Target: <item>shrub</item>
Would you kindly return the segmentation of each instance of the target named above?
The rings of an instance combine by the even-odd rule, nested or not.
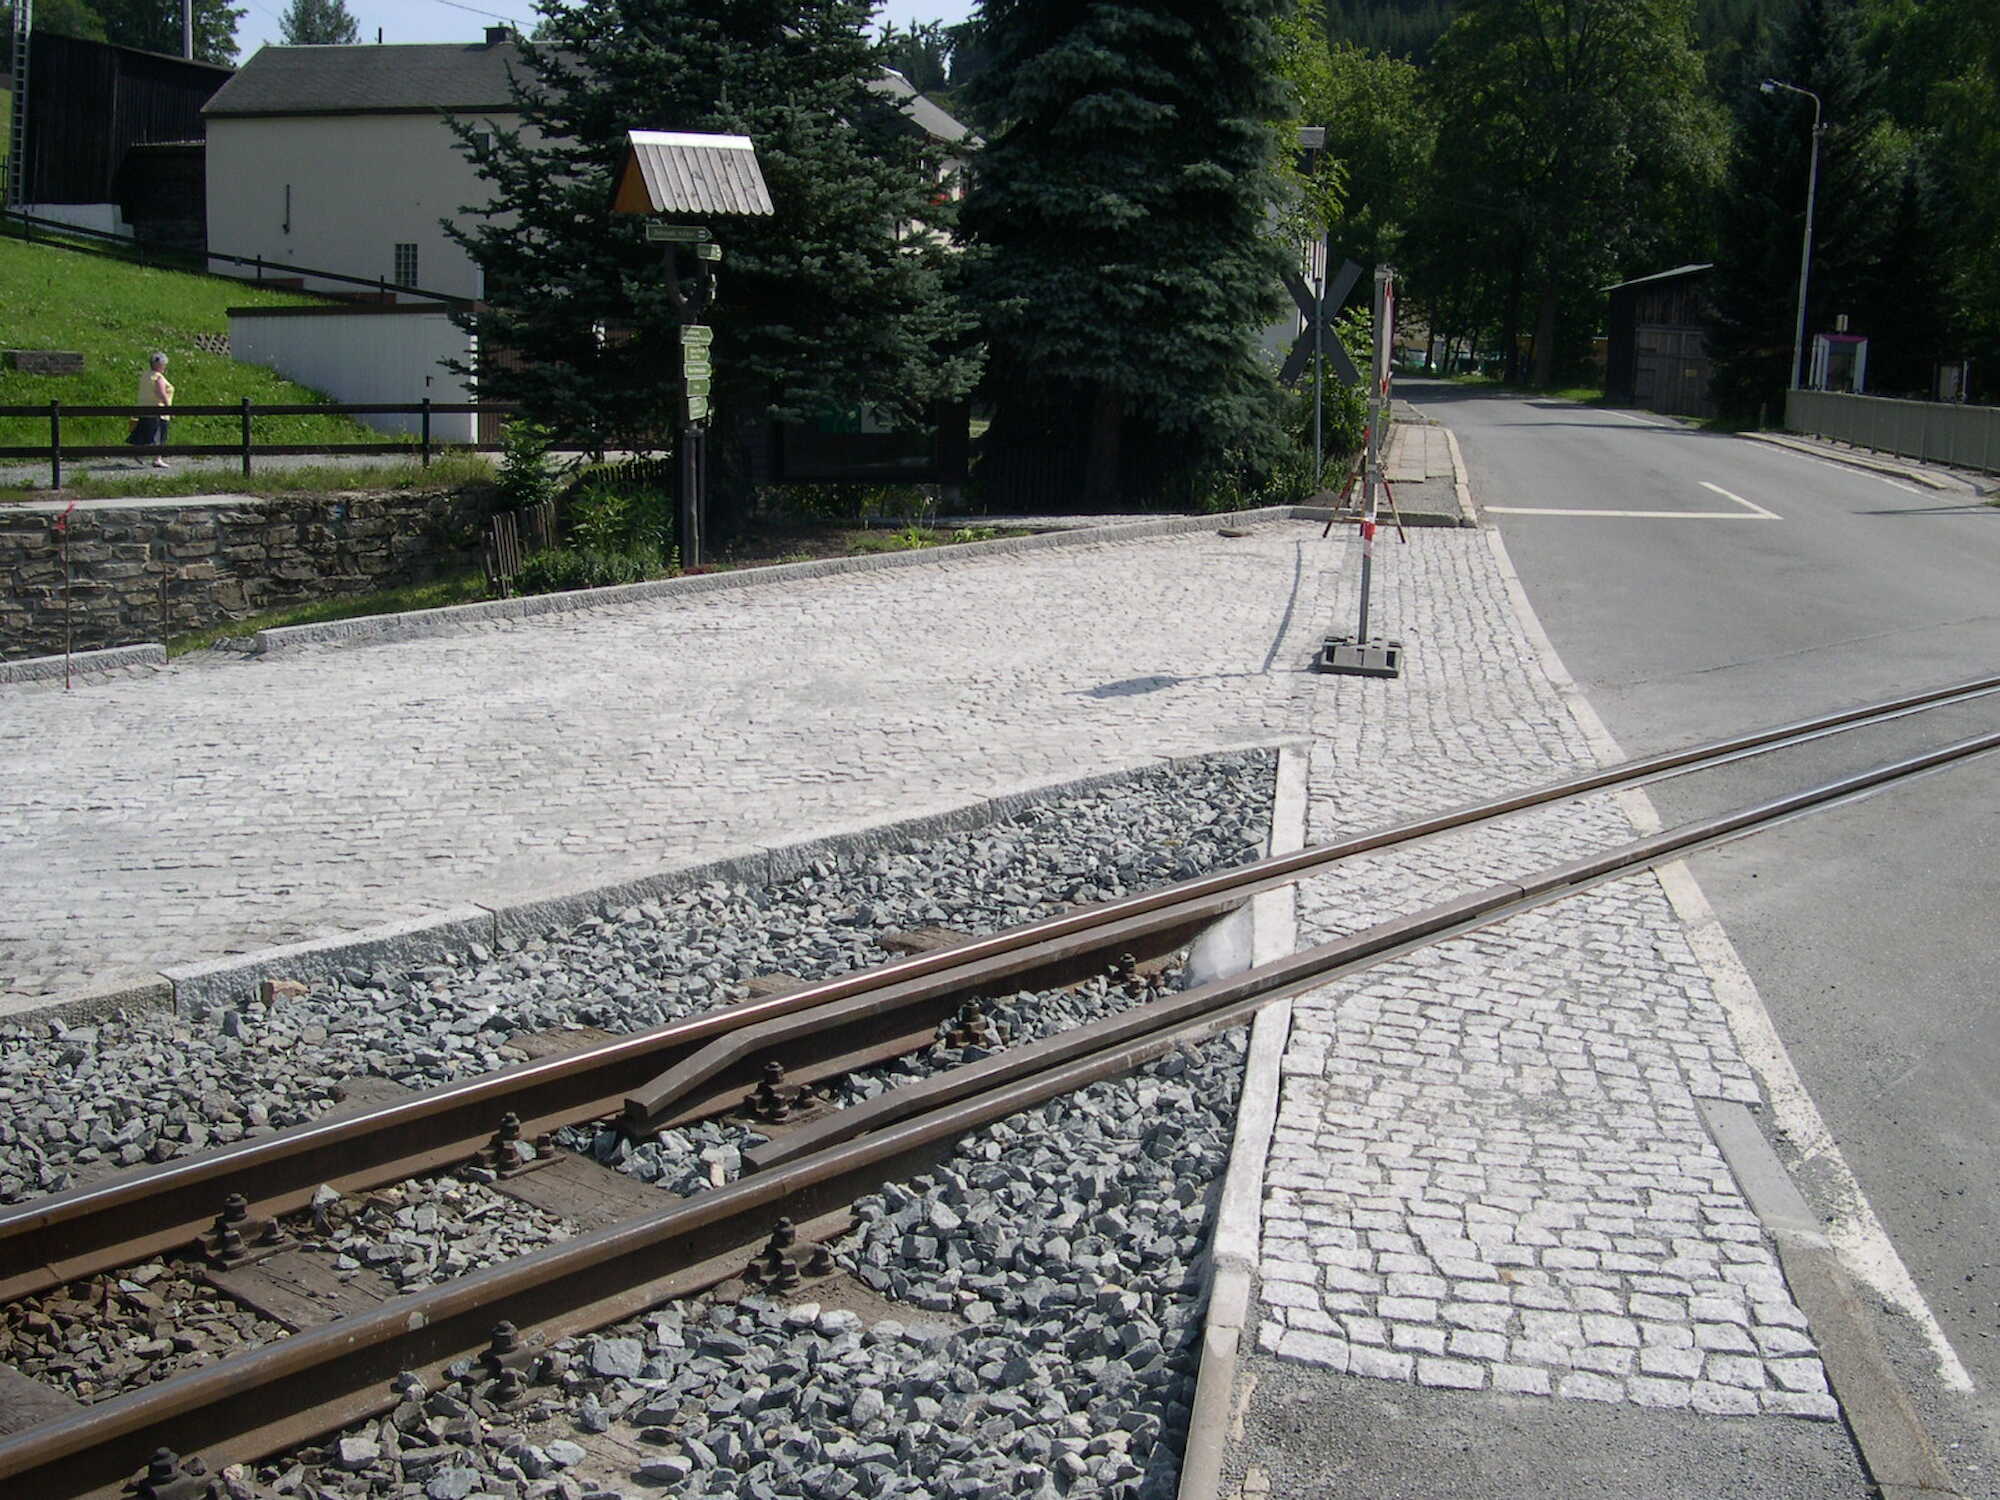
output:
[[[547,428],[526,419],[515,419],[506,425],[498,485],[498,507],[504,510],[521,510],[553,499],[558,495],[559,485],[549,453],[552,436]]]
[[[635,583],[670,571],[659,556],[627,551],[564,547],[541,551],[525,559],[513,583],[520,594],[538,594]]]

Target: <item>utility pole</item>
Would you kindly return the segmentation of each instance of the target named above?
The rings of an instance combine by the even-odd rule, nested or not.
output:
[[[181,0],[182,57],[191,61],[194,57],[193,36],[193,0]]]
[[[1802,371],[1808,288],[1811,260],[1819,151],[1823,131],[1821,98],[1813,91],[1767,77],[1759,84],[1760,92],[1774,94],[1783,91],[1811,99],[1814,111],[1812,130],[1808,189],[1798,285],[1794,343],[1788,388],[1796,390],[1803,387]]]

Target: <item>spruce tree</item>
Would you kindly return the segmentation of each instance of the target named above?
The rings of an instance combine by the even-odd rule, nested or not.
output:
[[[1875,78],[1861,53],[1857,9],[1851,0],[1803,0],[1789,26],[1763,58],[1760,73],[1819,95],[1823,119],[1802,366],[1809,364],[1812,334],[1833,329],[1836,315],[1848,314],[1854,332],[1881,333],[1875,307],[1897,217],[1897,196],[1907,159],[1874,100]],[[1791,374],[1801,250],[1812,141],[1812,102],[1793,93],[1749,90],[1738,101],[1737,145],[1722,213],[1711,351],[1716,367],[1713,392],[1723,414],[1742,420],[1780,417]]]
[[[1257,340],[1281,305],[1280,274],[1287,253],[1271,228],[1279,122],[1290,110],[1278,73],[1274,23],[1286,0],[1092,0],[987,0],[981,34],[990,62],[972,85],[979,119],[1001,122],[979,154],[961,220],[972,248],[968,294],[989,345],[986,389],[995,408],[978,473],[995,503],[1038,499],[1051,464],[1077,475],[1086,504],[1109,506],[1193,500],[1214,477],[1275,462],[1274,382]]]
[[[353,45],[359,37],[358,23],[346,8],[345,0],[292,0],[281,21],[281,40],[284,45]]]
[[[943,289],[945,251],[935,231],[949,210],[936,204],[936,148],[867,86],[881,71],[880,51],[867,37],[868,0],[612,0],[548,11],[542,27],[526,42],[514,86],[524,127],[485,140],[470,122],[459,133],[493,195],[452,231],[486,274],[486,305],[476,320],[482,348],[496,354],[478,369],[482,396],[518,400],[557,433],[656,452],[670,447],[679,388],[677,322],[661,245],[646,243],[638,217],[611,214],[612,186],[631,128],[748,135],[777,209],[773,217],[718,218],[710,226],[723,250],[712,325],[715,418],[747,432],[771,416],[809,418],[864,402],[895,419],[920,422],[936,401],[962,397],[976,372]],[[731,455],[710,446],[726,483]]]

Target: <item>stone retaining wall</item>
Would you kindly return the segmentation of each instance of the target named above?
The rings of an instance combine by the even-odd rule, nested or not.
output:
[[[484,498],[442,490],[297,494],[270,498],[223,495],[176,502],[158,499],[81,501],[69,514],[71,645],[78,650],[154,641],[277,607],[421,581],[472,563],[488,506]],[[41,501],[0,507],[0,661],[58,653],[64,645],[64,596],[60,522],[67,502]]]

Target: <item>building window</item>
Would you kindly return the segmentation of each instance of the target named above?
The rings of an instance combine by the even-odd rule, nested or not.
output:
[[[394,281],[398,286],[415,287],[418,283],[418,247],[416,243],[397,243],[394,247]]]

